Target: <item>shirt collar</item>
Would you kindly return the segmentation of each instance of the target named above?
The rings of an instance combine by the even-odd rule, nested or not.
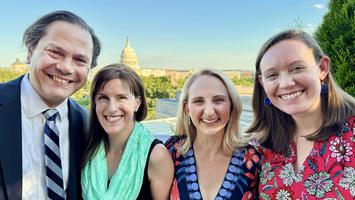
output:
[[[41,114],[48,109],[50,109],[38,94],[32,86],[32,85],[29,80],[29,73],[27,73],[23,78],[21,82],[21,101],[22,107],[26,116],[26,117],[31,118],[35,117],[36,115]],[[66,98],[63,102],[53,109],[56,109],[59,113],[59,118],[60,120],[65,116],[68,114],[68,108],[67,104],[68,98]]]

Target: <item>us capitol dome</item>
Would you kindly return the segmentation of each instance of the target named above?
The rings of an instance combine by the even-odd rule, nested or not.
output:
[[[138,65],[138,60],[134,49],[131,47],[130,42],[127,37],[126,41],[125,46],[122,51],[121,55],[121,59],[120,62],[129,66],[135,70],[137,73],[140,69]]]

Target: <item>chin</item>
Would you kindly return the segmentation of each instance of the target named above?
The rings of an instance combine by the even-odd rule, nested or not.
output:
[[[302,114],[306,113],[306,110],[302,109],[284,109],[283,111],[288,114],[292,116],[302,115]]]

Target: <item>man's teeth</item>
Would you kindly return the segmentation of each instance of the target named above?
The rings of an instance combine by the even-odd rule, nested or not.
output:
[[[302,93],[302,91],[299,91],[291,94],[283,95],[279,96],[282,98],[280,99],[287,100],[291,100],[301,95]]]
[[[122,117],[120,116],[106,116],[106,119],[110,122],[112,122],[117,120]]]
[[[69,82],[69,80],[65,80],[60,78],[56,76],[52,76],[52,79],[62,84],[68,84]]]

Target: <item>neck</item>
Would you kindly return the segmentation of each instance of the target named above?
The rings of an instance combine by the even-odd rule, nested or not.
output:
[[[132,132],[134,127],[134,121],[132,125],[127,131],[125,131],[120,133],[114,134],[108,136],[109,144],[109,152],[113,153],[114,154],[122,154],[126,146],[128,139]]]
[[[194,151],[206,158],[211,158],[211,159],[215,157],[219,154],[221,153],[225,153],[223,149],[223,135],[221,134],[219,134],[215,136],[206,136],[201,134],[197,134],[196,138],[193,144],[194,148]]]
[[[304,116],[296,117],[293,116],[294,121],[295,119],[296,125],[296,136],[307,136],[313,133],[318,130],[321,126],[323,122],[323,118],[321,110],[320,109],[313,112]]]

